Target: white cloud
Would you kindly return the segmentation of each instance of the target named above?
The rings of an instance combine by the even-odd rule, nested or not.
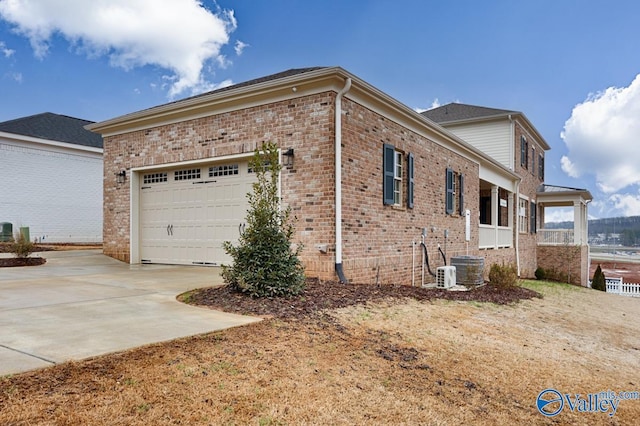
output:
[[[209,85],[202,72],[206,62],[226,63],[220,49],[229,42],[230,35],[238,26],[233,11],[218,9],[214,12],[205,8],[200,0],[0,0],[0,17],[15,25],[16,31],[29,39],[36,56],[42,58],[47,55],[53,34],[66,38],[81,53],[91,56],[108,55],[111,65],[128,69],[150,65],[154,65],[171,71],[174,78],[168,94],[173,97],[187,90],[196,91]]]
[[[594,174],[598,186],[604,193],[612,193],[632,185],[640,184],[640,111],[640,74],[638,74],[628,87],[617,88],[611,87],[600,93],[592,94],[583,102],[574,107],[571,116],[565,123],[564,129],[561,135],[569,151],[568,155],[561,159],[562,170],[571,177],[578,177],[588,174]]]
[[[239,40],[237,40],[234,47],[235,51],[235,52],[238,56],[242,55],[243,52],[245,48],[251,46]]]
[[[417,107],[413,110],[419,113],[420,113],[433,109],[440,107],[441,105],[438,98],[435,98],[432,102],[430,106],[431,107],[425,108]]]
[[[638,194],[635,195],[631,194],[614,194],[608,200],[613,203],[616,209],[621,210],[624,216],[635,216],[640,215],[640,195]]]
[[[561,222],[574,221],[574,208],[546,208],[544,213],[545,223]]]
[[[4,42],[0,41],[0,51],[5,58],[8,58],[12,56],[16,52],[13,50],[8,48]]]

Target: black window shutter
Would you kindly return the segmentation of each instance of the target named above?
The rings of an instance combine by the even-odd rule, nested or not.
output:
[[[407,171],[408,180],[407,178],[408,183],[407,194],[407,208],[414,208],[414,155],[410,152],[407,157],[407,165],[408,173]]]
[[[384,144],[383,151],[383,203],[386,205],[394,205],[394,162],[395,146],[388,144]]]
[[[530,217],[530,222],[531,220],[530,227],[530,233],[532,233],[532,234],[537,232],[536,225],[536,214],[537,210],[536,207],[536,203],[531,202],[530,205],[531,212]]]
[[[454,190],[454,173],[452,169],[446,168],[446,195],[445,204],[446,214],[453,214]]]
[[[459,174],[459,189],[458,187],[459,194],[459,214],[464,217],[464,178],[463,174]]]
[[[524,166],[526,159],[525,161],[526,155],[526,141],[524,137],[525,136],[521,136],[521,166]]]

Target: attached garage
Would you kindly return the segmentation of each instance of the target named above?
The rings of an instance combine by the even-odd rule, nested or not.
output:
[[[133,210],[138,212],[138,230],[131,235],[138,235],[138,255],[140,263],[150,263],[217,266],[231,261],[222,248],[223,241],[236,242],[245,225],[245,219],[248,206],[247,194],[255,180],[255,175],[250,169],[247,157],[233,160],[213,162],[206,164],[178,164],[168,168],[140,170],[133,170],[137,197],[133,198]]]

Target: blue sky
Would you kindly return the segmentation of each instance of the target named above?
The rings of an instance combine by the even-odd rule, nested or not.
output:
[[[0,122],[46,111],[99,121],[213,89],[292,68],[339,65],[414,109],[427,109],[450,101],[523,111],[551,146],[546,162],[546,183],[590,189],[595,198],[589,209],[592,217],[640,215],[640,76],[640,1],[539,0],[535,1],[384,1],[200,0],[0,0]],[[562,211],[551,219],[563,219]]]

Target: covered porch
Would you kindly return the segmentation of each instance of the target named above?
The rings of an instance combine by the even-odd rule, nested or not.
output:
[[[547,271],[553,271],[556,279],[560,279],[578,285],[587,286],[590,262],[588,240],[588,203],[594,199],[588,190],[543,184],[537,190],[537,204],[541,228],[537,230],[538,260],[539,266]],[[569,207],[573,209],[573,227],[565,229],[548,229],[544,227],[545,219],[545,208]]]

